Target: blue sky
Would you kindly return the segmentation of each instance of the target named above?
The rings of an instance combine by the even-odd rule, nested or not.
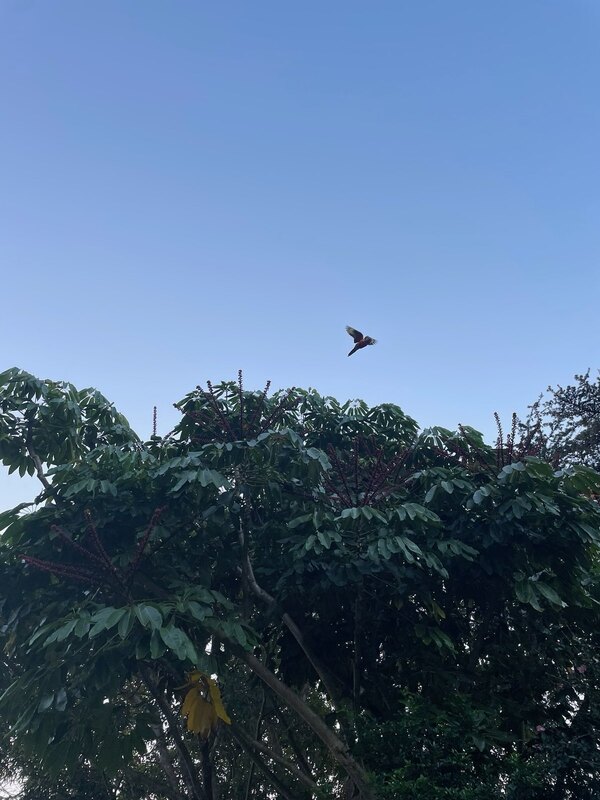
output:
[[[0,258],[3,302],[0,316],[1,368],[16,365],[42,376],[96,386],[117,404],[142,436],[151,433],[152,405],[159,407],[159,430],[166,431],[176,419],[171,404],[199,382],[232,378],[243,367],[248,387],[311,386],[338,397],[397,403],[423,425],[469,423],[492,434],[492,411],[523,413],[542,390],[598,364],[600,219],[600,7],[595,0],[454,0],[200,2],[189,0],[0,0]],[[348,323],[379,339],[378,345],[349,358]],[[15,498],[23,490],[2,478],[0,496]]]

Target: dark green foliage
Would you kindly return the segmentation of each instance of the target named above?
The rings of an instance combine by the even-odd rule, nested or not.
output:
[[[0,709],[6,744],[26,779],[69,780],[80,763],[90,764],[89,780],[101,779],[128,798],[152,796],[142,776],[159,775],[162,796],[212,800],[217,783],[221,799],[334,797],[447,799],[586,800],[599,792],[598,715],[598,610],[599,476],[587,467],[567,466],[559,472],[539,458],[487,446],[472,428],[422,430],[396,406],[338,402],[311,391],[245,392],[240,381],[193,391],[178,404],[183,418],[173,433],[142,443],[102,397],[11,370],[0,377],[0,442],[4,463],[39,475],[43,489],[36,506],[2,514],[1,560],[3,661]],[[203,743],[184,732],[178,714],[186,672],[194,667],[218,676],[225,706],[234,722]]]
[[[574,383],[566,386],[548,387],[548,396],[539,398],[530,408],[529,415],[520,428],[524,438],[528,438],[538,454],[557,466],[581,464],[600,471],[600,374],[592,381],[589,370],[584,374],[575,375]]]

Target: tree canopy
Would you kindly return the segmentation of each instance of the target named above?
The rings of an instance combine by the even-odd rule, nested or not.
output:
[[[600,471],[600,372],[593,381],[589,369],[586,373],[574,375],[574,382],[566,386],[548,387],[546,396],[542,395],[529,409],[528,417],[520,427],[523,436],[529,438],[539,454],[555,465],[582,464]]]
[[[0,459],[11,471],[38,476],[42,492],[32,501],[0,515],[0,584],[2,771],[21,777],[21,797],[227,800],[337,798],[590,800],[600,792],[598,567],[600,475],[576,463],[558,469],[518,447],[491,447],[471,427],[422,429],[396,405],[338,401],[311,390],[246,391],[240,380],[196,388],[176,404],[182,416],[174,431],[143,442],[102,394],[12,369],[0,375]]]

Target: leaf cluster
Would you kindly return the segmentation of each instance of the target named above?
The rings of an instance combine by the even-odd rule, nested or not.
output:
[[[0,715],[5,723],[5,746],[21,754],[22,771],[33,756],[43,774],[65,776],[81,762],[100,767],[113,789],[133,774],[162,774],[165,796],[213,800],[218,784],[221,798],[338,796],[353,791],[360,797],[439,797],[474,800],[495,785],[505,796],[547,798],[560,786],[561,798],[580,800],[574,786],[598,787],[600,764],[590,741],[598,737],[598,568],[600,476],[586,466],[568,465],[559,470],[539,457],[513,451],[507,461],[472,428],[422,430],[396,406],[346,402],[299,389],[276,393],[245,391],[241,380],[196,389],[177,404],[182,420],[167,436],[140,442],[124,420],[100,395],[11,370],[0,376],[0,454],[6,466],[38,475],[43,488],[36,504],[9,510],[0,515],[1,629],[4,651]],[[201,677],[186,688],[185,673]]]

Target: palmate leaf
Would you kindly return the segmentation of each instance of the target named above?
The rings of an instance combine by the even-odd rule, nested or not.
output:
[[[187,718],[187,730],[203,738],[207,738],[211,731],[215,729],[219,719],[227,724],[231,724],[231,720],[224,708],[219,689],[215,681],[208,675],[198,670],[188,673],[188,682],[185,688],[189,687],[181,708],[181,715]]]
[[[16,751],[26,750],[33,770],[65,766],[72,781],[89,765],[110,775],[122,769],[153,782],[131,780],[131,800],[141,793],[168,797],[156,756],[157,710],[140,689],[138,659],[150,670],[167,702],[172,703],[171,675],[194,669],[176,695],[175,711],[192,734],[203,738],[230,721],[218,687],[242,728],[253,728],[263,701],[248,672],[252,652],[259,649],[279,680],[291,689],[307,688],[301,698],[335,734],[335,682],[332,696],[279,618],[283,607],[339,682],[340,704],[361,743],[361,760],[390,796],[470,796],[464,775],[487,783],[476,796],[495,796],[496,785],[508,785],[522,765],[490,744],[522,731],[524,718],[544,723],[574,714],[572,691],[597,691],[593,663],[598,627],[596,569],[600,524],[598,507],[586,493],[591,482],[534,461],[500,471],[497,451],[468,429],[456,435],[438,428],[421,438],[397,408],[344,405],[312,393],[297,394],[277,418],[259,398],[235,404],[235,384],[211,402],[204,394],[173,435],[136,446],[114,435],[114,414],[108,409],[108,421],[89,419],[99,445],[80,445],[64,400],[36,426],[34,444],[47,457],[61,501],[0,516],[5,554],[0,636],[17,683],[8,690],[0,709]],[[93,588],[21,566],[21,552],[46,561],[65,551],[68,562],[85,567],[85,556],[51,526],[80,530],[88,506],[124,585],[110,579]],[[324,796],[341,796],[345,788],[325,744],[303,725],[294,740],[286,701],[281,700],[281,714],[270,715],[267,743],[279,743],[287,757],[297,745]],[[223,796],[281,795],[257,774],[248,788],[249,762],[225,737],[214,737],[214,762],[223,778]],[[592,773],[582,741],[597,742],[597,728],[587,719],[571,755],[554,734],[543,737],[560,758]],[[274,596],[278,607],[268,613],[244,582],[240,527],[258,584]],[[140,569],[126,571],[143,540],[144,520],[164,505],[162,524],[154,528]],[[57,434],[45,435],[57,418],[73,453],[69,456]],[[0,454],[19,468],[24,457],[17,448]],[[74,538],[93,552],[93,530]],[[293,793],[293,778],[277,765],[277,776]],[[548,752],[526,748],[525,760],[546,759]],[[178,757],[170,726],[163,731],[171,755]],[[75,796],[93,797],[105,792],[102,784]]]
[[[201,692],[196,686],[188,691],[181,710],[182,715],[187,717],[187,731],[197,734],[203,739],[207,738],[217,721],[217,714],[214,706],[203,698]]]

